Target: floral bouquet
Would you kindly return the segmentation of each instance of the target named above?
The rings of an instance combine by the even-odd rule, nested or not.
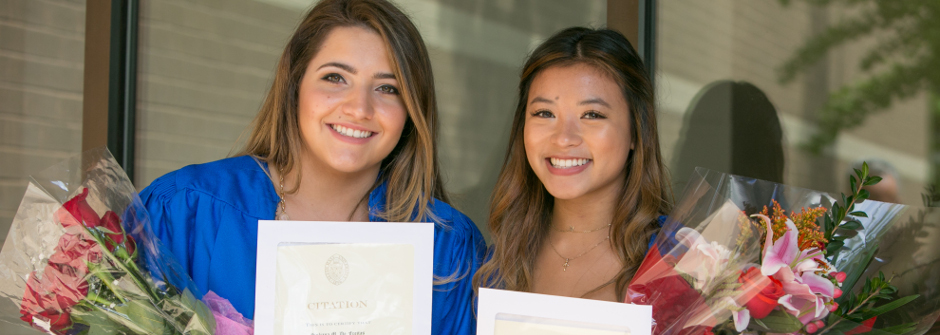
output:
[[[10,303],[0,302],[0,320],[15,324],[28,325],[50,334],[215,334],[218,310],[210,308],[197,298],[195,286],[168,251],[156,239],[150,229],[147,213],[128,177],[105,148],[84,153],[81,157],[70,159],[32,177],[0,254],[0,297]],[[177,288],[167,283],[186,283]],[[225,303],[212,305],[225,307]]]
[[[704,334],[771,333],[803,334],[924,333],[940,318],[940,239],[937,231],[940,213],[933,207],[917,208],[868,200],[869,194],[861,187],[879,182],[879,177],[869,177],[866,166],[850,179],[852,193],[837,200],[824,193],[743,177],[697,169],[682,199],[663,227],[627,289],[626,302],[653,306],[654,334]]]

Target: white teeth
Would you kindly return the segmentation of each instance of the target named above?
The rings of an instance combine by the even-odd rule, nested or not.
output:
[[[348,137],[359,138],[365,138],[370,136],[374,133],[368,131],[356,130],[352,129],[339,125],[331,125],[332,129],[343,135]]]
[[[589,159],[564,159],[550,158],[550,162],[553,167],[560,168],[569,168],[583,165],[590,161]]]

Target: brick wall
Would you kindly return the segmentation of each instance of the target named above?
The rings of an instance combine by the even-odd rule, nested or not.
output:
[[[81,150],[82,93],[83,75],[85,0],[0,0],[0,237],[4,238],[27,185],[27,176]]]
[[[138,129],[136,185],[141,189],[161,175],[186,165],[211,161],[226,157],[236,146],[236,140],[255,115],[268,88],[279,55],[302,12],[248,0],[216,0],[194,1],[167,0],[163,1],[142,1],[140,15]]]
[[[84,47],[85,0],[0,0],[0,246],[5,238],[14,215],[26,188],[28,175],[50,166],[61,159],[79,153],[81,149],[82,98]],[[33,334],[36,332],[23,327],[0,323],[0,334]],[[18,315],[12,304],[5,302],[0,307],[1,315]]]

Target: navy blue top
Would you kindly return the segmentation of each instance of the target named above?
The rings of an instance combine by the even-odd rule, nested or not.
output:
[[[246,317],[253,319],[258,220],[273,220],[280,199],[268,175],[259,162],[249,156],[241,156],[203,164],[188,166],[160,177],[141,192],[140,196],[150,215],[154,233],[171,251],[202,292],[210,290],[231,301],[235,308]],[[442,221],[435,225],[434,240],[434,274],[443,277],[460,274],[459,280],[433,287],[432,334],[475,334],[476,323],[473,310],[472,278],[480,264],[486,247],[482,235],[470,219],[444,202],[435,199],[429,206],[431,212]],[[383,210],[386,203],[386,185],[383,183],[370,193],[368,203],[370,221],[385,221],[374,214]]]

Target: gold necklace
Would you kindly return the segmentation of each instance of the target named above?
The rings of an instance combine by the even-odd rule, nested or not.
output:
[[[279,175],[279,194],[280,199],[276,213],[275,220],[289,220],[289,217],[286,211],[286,206],[284,189],[283,185],[284,179],[283,174],[281,169],[279,167],[278,171]]]
[[[557,232],[570,233],[589,233],[596,232],[602,230],[611,226],[610,222],[609,224],[606,225],[595,229],[589,230],[574,230],[574,226],[569,226],[569,228],[564,230],[556,228],[553,225],[553,229]]]
[[[578,258],[593,250],[606,241],[611,237],[608,233],[607,237],[583,252],[573,257],[568,258],[561,255],[559,251],[555,247],[550,236],[549,239],[550,245],[554,252],[561,258],[565,260],[563,271],[567,272],[566,271],[567,267],[569,266],[569,262]]]
[[[279,177],[279,195],[280,199],[276,212],[275,220],[290,220],[289,216],[286,211],[286,195],[284,192],[284,176],[281,169],[278,169]],[[368,192],[365,197],[358,202],[354,207],[352,211],[346,221],[351,221],[354,216],[357,209],[368,196]]]

